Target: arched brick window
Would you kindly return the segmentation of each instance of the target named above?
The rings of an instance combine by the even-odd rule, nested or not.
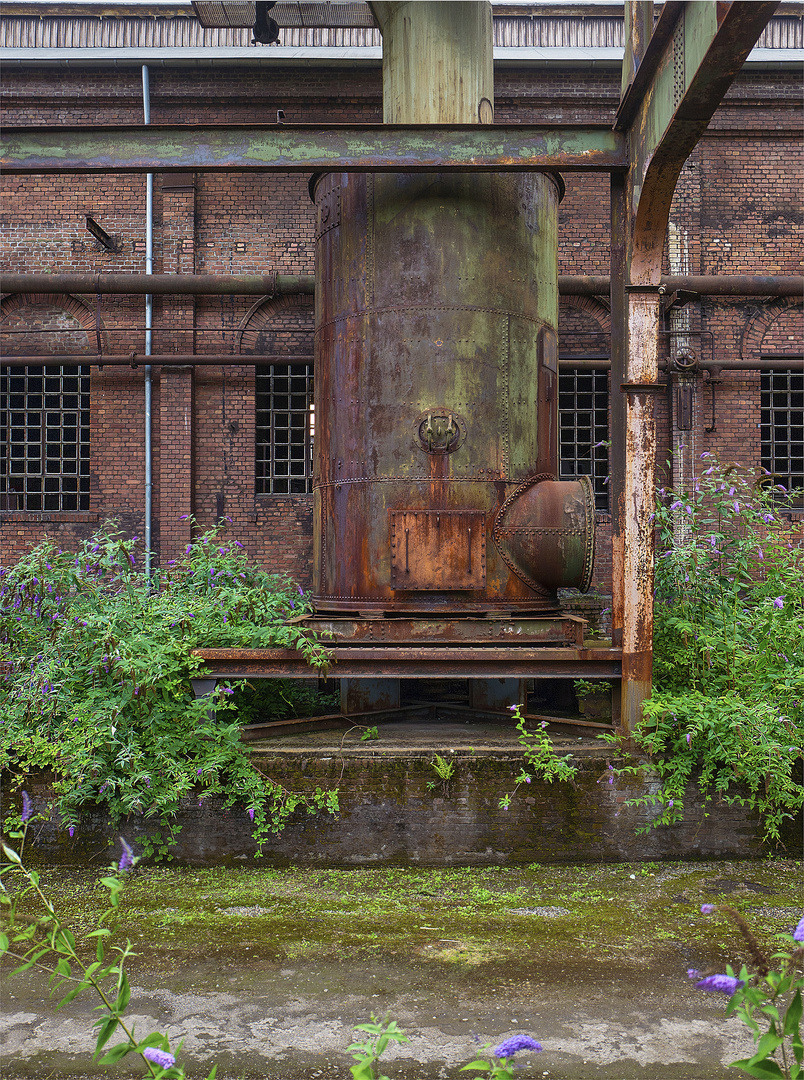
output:
[[[82,302],[72,297],[46,294],[10,296],[2,300],[0,334],[3,356],[42,355],[42,364],[22,367],[0,364],[0,510],[49,512],[89,510],[90,496],[90,369],[88,365],[47,365],[47,354],[95,353],[87,330],[94,329],[94,318]]]
[[[608,309],[597,300],[587,297],[562,297],[559,309],[559,339],[562,364],[559,375],[559,469],[561,477],[589,476],[594,489],[596,509],[606,511],[609,507],[608,475],[609,471],[608,441],[609,437],[609,390],[610,316]],[[572,358],[584,361],[583,366],[572,367]]]
[[[770,303],[747,325],[742,342],[743,358],[756,360],[760,373],[760,429],[761,465],[773,475],[775,481],[796,494],[796,505],[804,510],[804,357],[801,352],[804,339],[804,307],[798,299],[784,298]],[[770,369],[766,362],[771,358],[790,362],[787,370]]]
[[[313,354],[313,297],[301,295],[275,298],[258,302],[247,315],[241,327],[240,352],[253,355],[305,357],[284,362],[280,359],[255,367],[255,494],[260,495],[287,495],[306,494],[312,492],[313,444],[315,432]]]

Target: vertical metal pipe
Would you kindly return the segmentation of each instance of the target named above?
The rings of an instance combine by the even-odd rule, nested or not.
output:
[[[150,581],[152,569],[152,515],[153,493],[152,458],[152,368],[149,364],[144,367],[145,419],[145,527],[144,531],[145,551],[145,578]],[[146,176],[146,275],[153,275],[153,174],[149,172]],[[152,348],[153,295],[149,293],[145,297],[145,356],[151,356]],[[142,66],[144,124],[150,124],[150,99],[149,70],[146,64]]]

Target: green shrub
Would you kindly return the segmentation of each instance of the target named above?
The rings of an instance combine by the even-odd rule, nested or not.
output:
[[[804,751],[804,531],[785,512],[789,496],[764,473],[734,464],[723,466],[707,454],[707,466],[689,495],[662,492],[656,515],[659,554],[656,560],[654,634],[654,691],[633,734],[637,745],[649,754],[661,781],[661,788],[638,801],[657,805],[656,825],[681,819],[685,786],[695,773],[706,801],[715,795],[755,808],[762,816],[766,839],[779,840],[781,824],[804,804],[804,793],[794,770]],[[638,771],[640,766],[632,763],[625,770]]]
[[[5,671],[0,686],[0,764],[20,781],[33,769],[55,772],[56,811],[65,830],[78,829],[82,807],[101,804],[115,821],[137,814],[152,822],[146,849],[163,849],[176,835],[174,819],[181,798],[221,798],[226,806],[240,804],[251,819],[260,850],[269,833],[279,831],[294,810],[338,809],[336,792],[290,792],[256,770],[240,740],[236,690],[219,683],[212,701],[194,699],[190,681],[203,666],[190,652],[197,647],[296,647],[313,667],[326,664],[326,650],[287,618],[310,610],[301,589],[288,578],[271,575],[249,564],[240,542],[226,539],[224,529],[213,529],[189,543],[183,556],[148,583],[135,565],[134,539],[127,540],[109,523],[76,552],[60,551],[47,539],[11,568],[0,571],[0,660]],[[217,718],[207,717],[212,703]]]

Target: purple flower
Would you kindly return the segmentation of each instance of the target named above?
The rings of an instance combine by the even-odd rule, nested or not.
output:
[[[804,942],[804,917],[802,917],[798,924],[793,932],[793,938],[798,942]]]
[[[495,1057],[503,1059],[508,1058],[521,1051],[530,1050],[538,1052],[542,1050],[542,1046],[530,1036],[523,1034],[517,1034],[505,1040],[491,1051]]]
[[[243,548],[244,545],[240,542],[238,541],[234,541],[235,546],[239,546],[237,547]]]
[[[188,519],[189,517],[188,513],[183,515],[180,515],[179,520],[181,520],[183,521]]]
[[[176,1059],[172,1054],[156,1047],[146,1047],[142,1052],[142,1056],[149,1061],[164,1069],[172,1067],[175,1063]]]
[[[675,510],[679,509],[683,504],[681,500],[675,500],[671,505],[670,509]]]
[[[691,740],[691,733],[688,732],[686,735],[686,741],[688,745],[690,744]]]
[[[773,514],[769,513],[765,513],[763,516],[763,521],[767,524],[773,523],[774,519]]]
[[[515,711],[519,706],[515,704],[514,705],[508,706],[508,710],[511,711]]]
[[[701,972],[696,969],[687,969],[687,977],[690,979],[699,979],[701,976]]]
[[[125,839],[120,836],[120,840],[123,850],[121,857],[118,864],[118,871],[121,872],[128,870],[134,865],[134,854],[132,849]]]
[[[203,774],[203,770],[200,766],[197,770],[197,776],[201,776]]]
[[[528,784],[530,784],[532,781],[530,776],[526,776],[524,782]]]
[[[185,549],[185,554],[189,554],[190,553],[192,549],[192,545],[188,544]]]
[[[24,823],[29,820],[33,813],[33,807],[30,798],[27,793],[28,792],[22,791],[22,804],[21,821]]]
[[[715,991],[724,993],[730,996],[745,985],[744,981],[733,976],[729,976],[724,974],[717,974],[706,977],[695,984],[697,988],[708,991]]]
[[[254,807],[250,807],[247,811],[249,817],[252,822],[254,821],[255,811]]]
[[[784,596],[779,596],[774,599],[773,604],[775,608],[780,609],[784,608]]]
[[[733,504],[735,514],[740,512],[740,507],[739,502],[735,500]]]
[[[75,827],[71,825],[68,829],[68,833],[71,839],[73,837],[75,832]]]
[[[712,904],[703,904],[700,909],[702,914],[708,915],[714,912],[716,906]]]
[[[674,803],[674,801],[673,800],[669,800],[667,806],[668,804],[668,808],[669,808],[673,807]]]

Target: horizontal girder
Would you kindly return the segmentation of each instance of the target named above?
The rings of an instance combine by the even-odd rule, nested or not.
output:
[[[279,125],[31,127],[5,127],[0,138],[0,167],[8,174],[38,173],[279,170],[284,172],[347,171],[359,172],[453,170],[513,171],[518,170],[610,171],[626,168],[627,154],[624,136],[604,126],[456,125]]]

